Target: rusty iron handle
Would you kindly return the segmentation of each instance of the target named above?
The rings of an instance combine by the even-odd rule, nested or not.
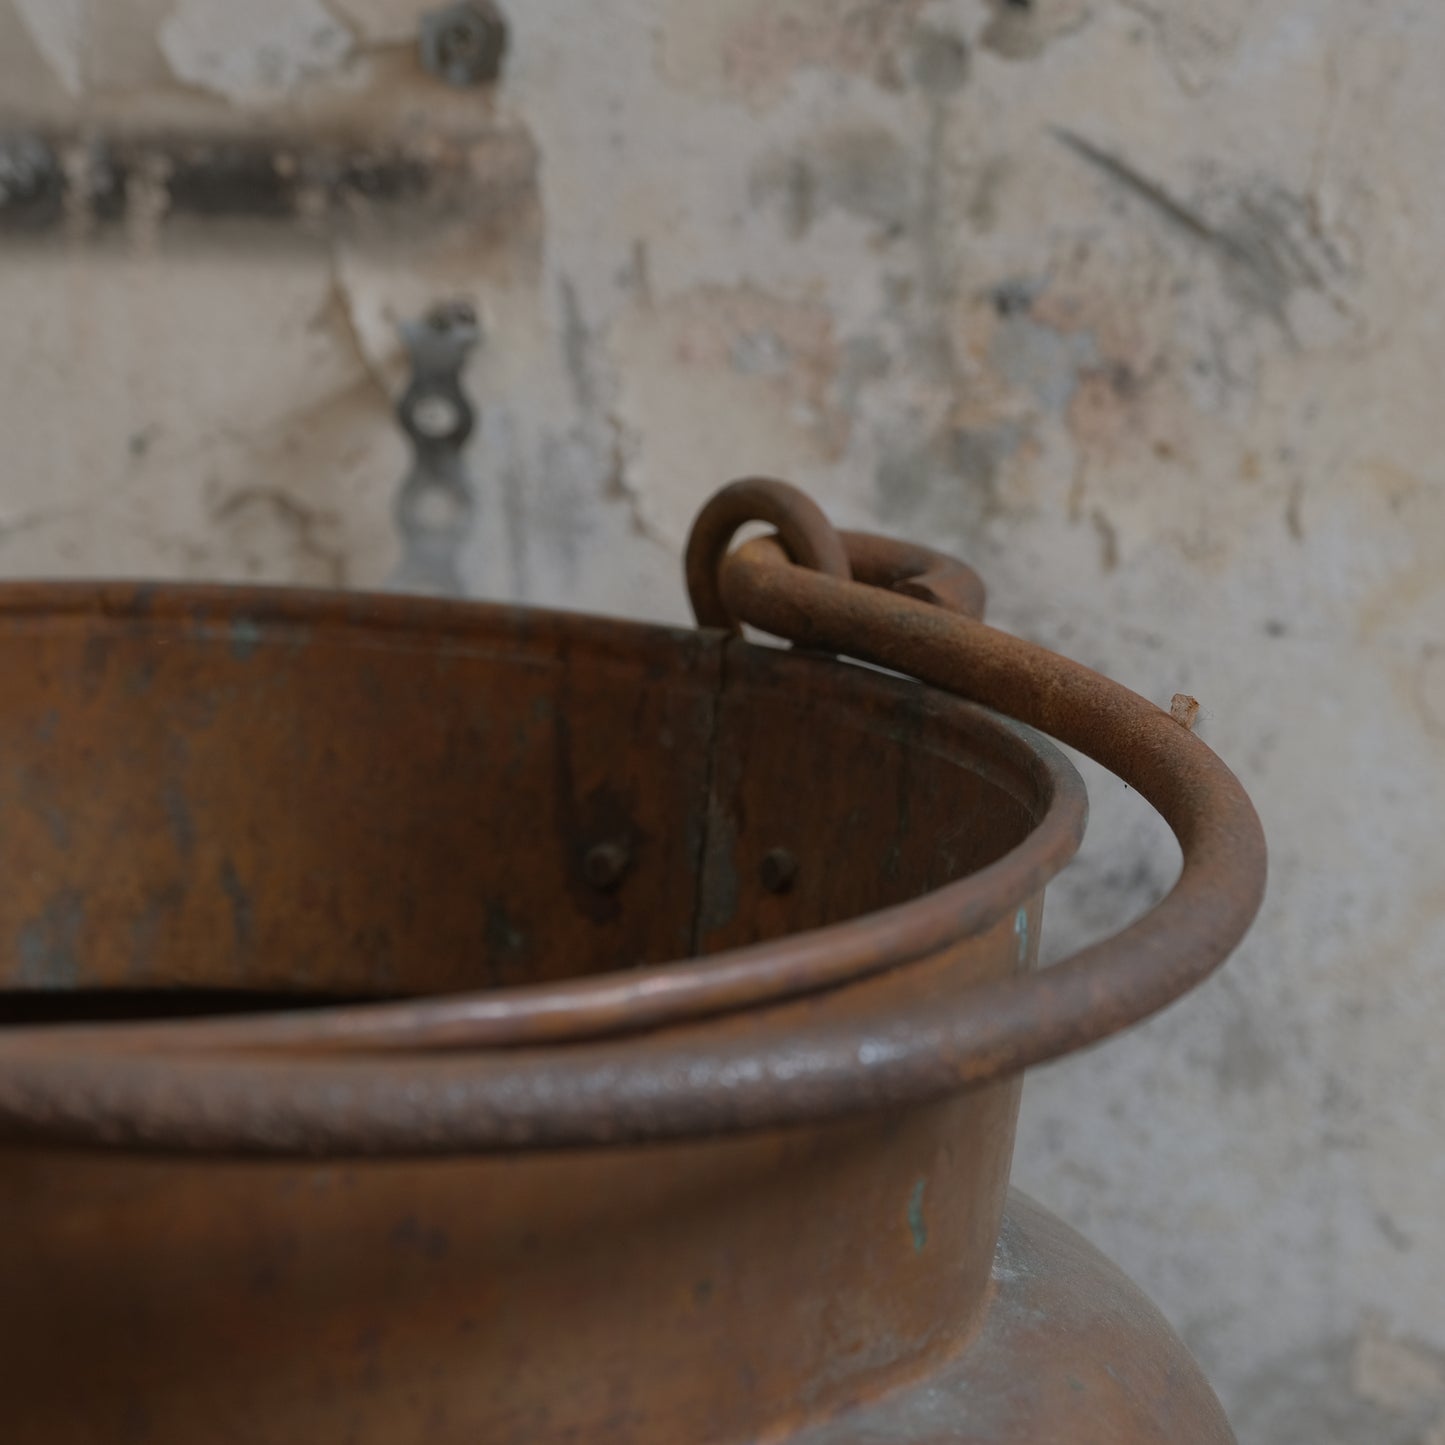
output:
[[[685,559],[685,575],[690,601],[699,626],[741,631],[722,596],[719,583],[721,566],[739,529],[753,522],[770,523],[792,561],[827,575],[889,589],[978,619],[983,617],[986,595],[984,584],[975,571],[959,560],[914,543],[898,542],[866,533],[836,531],[821,509],[802,490],[775,478],[751,477],[732,482],[713,495],[700,511],[690,532]]]
[[[720,567],[738,530],[757,521],[771,524],[788,556],[805,567],[845,580],[851,577],[849,558],[842,539],[818,505],[796,487],[773,478],[749,477],[727,484],[706,503],[693,522],[685,555],[685,578],[693,613],[700,627],[741,631],[736,619],[729,613],[719,590]]]
[[[920,545],[861,532],[840,531],[854,580],[979,620],[985,615],[986,587],[977,572],[959,560]]]
[[[761,537],[727,556],[719,588],[727,606],[746,623],[804,646],[830,649],[904,673],[1026,723],[1092,757],[1140,793],[1165,819],[1182,847],[1183,867],[1173,890],[1153,911],[1120,933],[1037,975],[971,989],[954,1000],[947,1047],[961,1079],[973,1082],[1086,1046],[1150,1015],[1202,981],[1238,944],[1262,903],[1266,868],[1265,842],[1257,814],[1234,774],[1203,742],[1150,701],[1084,667],[1030,642],[894,591],[843,584],[791,564],[774,542]],[[885,554],[889,544],[875,537],[869,543]]]

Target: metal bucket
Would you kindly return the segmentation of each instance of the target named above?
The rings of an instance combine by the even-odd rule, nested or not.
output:
[[[778,483],[727,488],[701,515],[688,561],[698,632],[434,600],[217,588],[26,585],[0,587],[0,999],[0,1393],[10,1442],[503,1442],[1228,1441],[1223,1414],[1175,1338],[1126,1280],[1007,1185],[1022,1068],[1108,1034],[1166,1002],[1223,959],[1258,907],[1264,855],[1252,809],[1223,764],[1165,713],[1085,671],[983,626],[977,578],[935,553],[833,531],[805,498]],[[1182,879],[1158,911],[1107,945],[1035,975],[1043,887],[1077,847],[1086,807],[1077,773],[1048,740],[1002,710],[1095,753],[1160,806],[1185,845]],[[727,549],[740,522],[772,520],[782,536]],[[789,651],[744,642],[739,617],[800,645]]]

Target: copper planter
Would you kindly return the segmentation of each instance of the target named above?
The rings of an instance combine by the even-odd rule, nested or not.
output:
[[[934,553],[832,531],[790,488],[753,483],[723,492],[700,518],[688,566],[702,631],[417,599],[182,587],[0,587],[0,957],[8,1022],[0,1036],[0,1391],[9,1442],[620,1442],[1229,1441],[1214,1397],[1159,1316],[1103,1259],[1007,1186],[1022,1068],[1110,1033],[1168,1001],[1223,959],[1258,907],[1264,855],[1253,811],[1224,765],[1166,714],[1088,672],[982,625],[977,579]],[[1043,887],[1077,846],[1086,806],[1078,775],[1051,742],[1007,712],[1099,756],[1159,806],[1184,843],[1184,874],[1161,909],[1108,944],[1035,975]],[[750,645],[732,632],[737,616],[802,645],[791,651]],[[737,522],[771,519],[783,537],[727,550]]]

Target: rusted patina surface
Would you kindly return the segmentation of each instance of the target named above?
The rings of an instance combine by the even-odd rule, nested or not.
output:
[[[51,695],[14,693],[3,720],[8,756],[26,761],[17,825],[0,838],[8,873],[37,883],[0,900],[0,934],[16,938],[10,982],[32,987],[208,986],[426,995],[403,1003],[141,1029],[108,1028],[94,1043],[437,1047],[584,1038],[810,991],[932,953],[992,925],[1068,860],[1084,823],[1078,778],[1042,740],[966,704],[896,679],[700,634],[414,599],[167,589],[164,598],[124,590],[42,589],[56,616],[31,623],[22,614],[34,590],[9,588],[12,659],[40,658],[37,676],[78,678],[101,652],[114,660],[94,709],[111,728],[101,748],[90,712],[64,727]],[[784,901],[761,888],[760,868],[768,850],[792,839],[801,873]],[[625,848],[623,878],[598,889],[586,876],[588,854],[609,842]],[[745,945],[700,967],[688,957],[723,925]],[[42,922],[85,884],[85,910],[58,939]],[[88,820],[81,850],[55,840],[62,817]],[[134,846],[106,868],[107,840],[128,830]],[[874,779],[865,792],[837,785],[859,769]],[[319,882],[330,890],[326,912],[306,906]],[[244,889],[243,932],[227,878]],[[120,926],[83,927],[98,912]]]
[[[993,1272],[1023,1067],[1098,1039],[1168,1002],[1224,958],[1258,906],[1264,855],[1252,809],[1223,763],[1165,712],[1085,670],[982,624],[983,589],[970,570],[926,549],[840,532],[781,482],[728,488],[701,516],[688,570],[702,633],[429,600],[186,588],[8,586],[0,595],[0,862],[13,885],[0,900],[0,1278],[0,1385],[18,1441],[214,1439],[217,1419],[239,1440],[667,1442],[770,1439],[1115,1441],[1227,1441],[1217,1408],[1177,1345],[1103,1270],[1027,1221],[1018,1280]],[[1108,943],[1035,975],[1043,886],[1071,855],[1083,827],[1083,790],[1063,756],[1030,723],[1093,754],[1153,801],[1180,836],[1185,868],[1165,904]],[[727,635],[745,622],[797,644],[782,652]],[[759,517],[782,533],[728,549],[738,527]],[[1078,1403],[1094,1434],[1061,1424]]]
[[[0,664],[7,681],[0,721],[0,792],[6,804],[0,866],[16,884],[0,901],[0,979],[22,989],[230,988],[354,996],[437,993],[585,975],[690,952],[695,858],[682,829],[702,798],[719,668],[717,640],[698,634],[381,598],[185,589],[13,586],[0,590]],[[614,838],[630,844],[644,910],[597,892],[583,874],[588,850]],[[672,742],[666,753],[630,745],[631,736]]]
[[[0,1155],[0,1269],[7,1284],[0,1336],[7,1442],[26,1445],[205,1441],[465,1445],[654,1445],[755,1440],[840,1410],[953,1356],[970,1338],[986,1296],[1017,1089],[1008,1084],[976,1099],[815,1130],[636,1149],[426,1162],[197,1162],[38,1151]]]

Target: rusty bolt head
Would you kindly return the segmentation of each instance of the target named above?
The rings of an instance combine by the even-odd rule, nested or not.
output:
[[[787,848],[775,847],[765,854],[760,865],[760,876],[763,887],[771,893],[782,894],[790,890],[798,873],[798,862],[796,856]]]
[[[589,884],[601,891],[612,891],[620,884],[630,861],[630,851],[625,841],[615,840],[598,844],[589,849],[583,860],[583,872]]]
[[[506,21],[490,0],[458,0],[458,2],[424,15],[420,22],[419,39],[421,63],[428,72],[458,88],[493,82],[498,78],[508,41]]]

